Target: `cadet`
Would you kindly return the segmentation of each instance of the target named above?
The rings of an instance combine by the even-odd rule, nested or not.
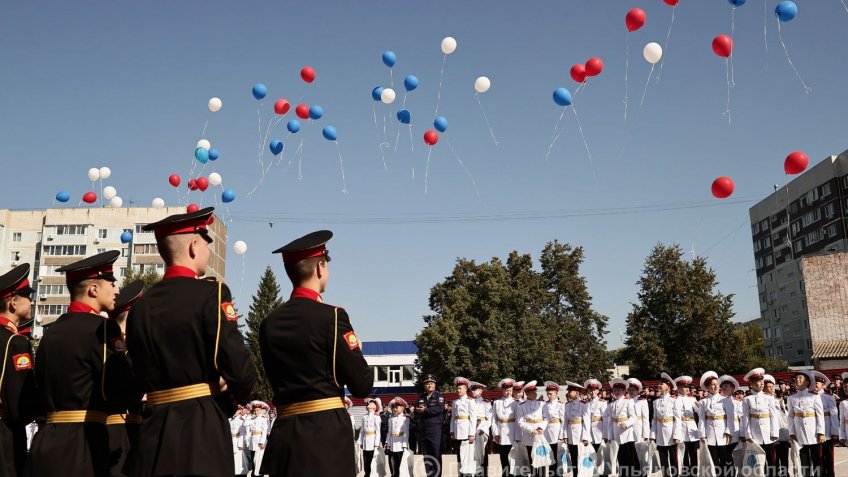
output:
[[[814,385],[814,377],[811,371],[796,371],[793,378],[797,392],[788,397],[788,426],[790,439],[797,442],[800,447],[800,458],[804,476],[820,476],[822,471],[821,466],[821,445],[826,441],[823,408],[821,397],[810,388]]]
[[[231,476],[234,468],[231,436],[227,420],[235,410],[234,402],[246,404],[256,380],[256,370],[249,358],[237,322],[238,318],[228,287],[221,282],[198,278],[206,274],[211,252],[209,246],[212,242],[207,227],[214,220],[212,206],[192,213],[172,215],[142,228],[154,233],[159,253],[167,265],[162,280],[151,287],[134,305],[127,320],[127,339],[137,384],[147,397],[138,443],[127,464],[131,475],[186,475]]]
[[[700,435],[698,431],[697,416],[698,404],[696,398],[692,396],[691,389],[693,377],[686,375],[675,378],[675,383],[678,389],[679,394],[678,399],[681,403],[682,415],[682,419],[681,426],[685,448],[680,465],[681,475],[686,476],[695,476],[698,463],[698,451],[700,439]]]
[[[779,432],[779,422],[775,405],[774,399],[763,393],[765,372],[764,368],[756,368],[749,371],[743,378],[749,384],[752,394],[743,399],[743,410],[740,423],[740,440],[754,442],[761,446],[766,454],[765,458],[766,463],[765,476],[777,476],[776,468],[774,443],[777,441]]]
[[[840,403],[840,418],[841,416],[839,431],[839,437],[842,443],[842,445],[848,447],[848,398]],[[848,394],[848,372],[844,372],[841,374],[842,382],[842,389],[844,393]]]
[[[650,438],[656,442],[662,472],[665,477],[674,477],[679,475],[679,467],[677,445],[683,440],[682,421],[682,404],[678,399],[671,396],[669,391],[678,389],[673,380],[668,374],[663,372],[660,377],[659,396],[653,403],[654,410],[650,434]]]
[[[383,410],[380,398],[367,398],[365,402],[367,414],[363,416],[359,439],[360,448],[363,452],[365,477],[370,477],[371,472],[371,468],[375,450],[381,446],[380,434],[381,420],[379,413]],[[305,462],[304,469],[309,465]]]
[[[628,382],[619,378],[610,379],[614,400],[607,406],[606,415],[608,424],[606,428],[606,439],[610,441],[616,441],[619,445],[617,460],[618,464],[618,476],[623,477],[629,477],[639,475],[639,465],[635,447],[635,432],[634,427],[637,423],[635,407],[631,399],[624,399]]]
[[[578,384],[566,380],[566,385],[567,393],[566,397],[568,402],[564,406],[564,421],[562,432],[562,443],[567,446],[573,477],[576,477],[578,469],[576,465],[578,454],[578,445],[588,446],[591,438],[589,410],[588,404],[582,402],[579,398],[579,393],[585,389]]]
[[[420,395],[416,404],[415,413],[417,419],[421,453],[424,457],[425,468],[427,477],[437,477],[441,475],[441,451],[442,429],[445,413],[444,395],[436,389],[436,382],[434,376],[429,374],[424,377],[423,385],[426,391]]]
[[[524,389],[525,381],[516,381],[513,386],[513,398],[520,404],[526,401],[526,398],[524,393]]]
[[[27,452],[27,436],[26,427],[33,419],[36,409],[37,396],[34,382],[31,347],[26,337],[20,335],[19,325],[31,316],[33,287],[31,288],[28,279],[30,264],[21,264],[0,277],[0,353],[3,353],[3,360],[0,364],[0,477],[10,477],[23,475]]]
[[[771,398],[774,405],[775,412],[778,413],[778,440],[774,443],[776,472],[778,476],[783,476],[788,475],[789,457],[789,446],[788,421],[786,417],[785,406],[784,401],[776,396],[776,380],[771,374],[765,374],[763,378],[764,384],[764,394]]]
[[[102,316],[101,312],[113,310],[118,292],[111,266],[120,255],[120,251],[108,251],[56,269],[66,273],[66,282],[72,299],[67,312],[51,324],[41,341],[35,362],[35,379],[48,418],[33,439],[31,455],[31,473],[33,477],[63,475],[106,476],[110,470],[109,439],[106,427],[107,413],[114,407],[125,409],[141,396],[132,391],[131,374],[124,353],[126,347],[118,324]]]
[[[395,477],[399,476],[401,463],[404,452],[409,446],[409,441],[410,419],[404,412],[408,405],[406,401],[400,397],[396,397],[389,402],[389,407],[392,411],[392,416],[389,420],[386,447],[390,463],[391,475]]]
[[[825,441],[822,445],[822,477],[835,477],[834,445],[838,440],[838,434],[839,420],[838,409],[836,400],[832,394],[826,391],[830,384],[830,380],[822,373],[818,371],[813,371],[815,382],[815,391],[820,397],[822,401],[825,426]]]
[[[519,426],[521,430],[521,443],[526,449],[528,458],[528,462],[532,463],[532,448],[534,444],[534,440],[536,436],[542,436],[547,425],[543,415],[543,402],[537,399],[537,381],[534,380],[527,383],[524,387],[524,391],[526,394],[527,400],[520,405],[520,411]],[[543,477],[545,474],[543,468],[533,468],[531,475],[535,477]]]
[[[733,463],[730,446],[735,425],[735,410],[731,400],[718,393],[719,388],[718,375],[713,371],[707,371],[700,377],[700,386],[710,395],[699,402],[699,433],[701,437],[701,441],[706,443],[712,459],[714,468],[717,475],[733,475]]]
[[[477,417],[475,412],[476,408],[471,400],[467,395],[467,390],[470,385],[470,381],[462,377],[455,377],[454,382],[458,395],[457,399],[452,402],[451,423],[451,438],[457,443],[459,460],[460,477],[467,474],[463,472],[463,468],[468,469],[470,466],[470,460],[473,460],[473,449],[467,449],[475,443]]]
[[[273,402],[278,409],[278,417],[271,432],[260,473],[275,476],[300,475],[305,472],[315,475],[354,477],[355,471],[354,445],[350,437],[350,420],[342,401],[345,385],[354,397],[363,398],[370,393],[373,383],[373,371],[365,361],[359,340],[344,309],[324,303],[321,295],[328,285],[330,256],[325,244],[332,238],[332,232],[324,230],[305,235],[274,251],[282,254],[285,270],[294,288],[290,299],[271,313],[261,324],[259,338],[264,367],[274,393]],[[331,459],[327,458],[328,448],[336,455]]]
[[[518,403],[512,398],[514,381],[512,378],[504,378],[497,384],[502,392],[502,397],[493,402],[493,415],[492,432],[495,445],[495,449],[499,455],[502,471],[502,477],[513,476],[510,472],[508,455],[511,449],[518,439],[518,432],[516,426],[516,422]]]
[[[470,387],[473,397],[473,404],[477,418],[476,424],[477,434],[476,440],[485,439],[482,444],[478,442],[475,446],[483,445],[482,462],[476,462],[478,470],[475,474],[484,477],[488,477],[488,453],[486,450],[488,446],[488,438],[490,431],[492,420],[492,407],[490,403],[482,397],[482,393],[487,389],[484,384],[477,382],[472,382]],[[476,447],[475,449],[475,462],[477,457]]]
[[[629,398],[633,400],[637,415],[637,423],[635,427],[636,441],[645,441],[649,440],[651,433],[651,416],[653,415],[649,410],[649,404],[647,399],[639,398],[643,388],[642,382],[635,378],[627,378]]]
[[[606,437],[606,424],[604,420],[608,403],[598,397],[601,386],[600,381],[590,378],[584,382],[583,386],[588,392],[589,398],[587,404],[590,420],[590,435],[588,440],[592,443],[596,451],[599,447]]]
[[[551,455],[554,462],[553,471],[547,469],[547,475],[562,475],[558,459],[558,452],[559,442],[562,432],[562,424],[564,409],[564,405],[559,399],[558,394],[560,390],[560,386],[556,382],[550,381],[544,381],[547,398],[543,405],[543,417],[546,421],[546,426],[543,435],[551,450]]]

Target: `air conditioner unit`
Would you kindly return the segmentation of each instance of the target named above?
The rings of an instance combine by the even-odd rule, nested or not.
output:
[[[54,238],[54,236],[53,235],[49,235],[47,238],[48,241],[52,241]]]
[[[92,242],[95,244],[99,244],[100,242],[100,240],[98,239],[96,239]]]
[[[39,300],[42,301],[46,301],[46,296],[39,296]]]

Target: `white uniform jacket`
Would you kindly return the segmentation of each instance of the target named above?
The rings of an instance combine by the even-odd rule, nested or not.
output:
[[[636,438],[634,427],[637,423],[635,407],[632,399],[622,397],[611,402],[607,407],[606,415],[604,419],[607,423],[607,440],[614,440],[621,444],[635,442]]]
[[[716,392],[716,394],[709,396],[700,401],[698,429],[701,437],[706,440],[707,445],[712,446],[723,446],[727,445],[726,436],[732,436],[735,428],[735,409],[730,399],[729,399]]]
[[[637,398],[632,398],[636,410],[637,418],[637,422],[634,428],[637,441],[650,438],[651,436],[651,423],[649,411],[649,404],[647,400],[636,397]]]
[[[831,439],[833,435],[838,435],[839,419],[838,407],[834,396],[826,393],[822,390],[819,394],[822,401],[825,425],[825,435],[827,439]]]
[[[392,452],[400,452],[407,448],[408,448],[409,436],[410,419],[402,413],[401,415],[389,417],[388,426],[387,439],[388,450]]]
[[[544,434],[546,441],[550,444],[554,444],[559,441],[562,430],[562,426],[564,406],[562,402],[558,399],[554,399],[556,400],[543,402],[543,417],[547,423]]]
[[[479,397],[472,400],[476,417],[476,433],[489,434],[492,422],[492,407],[490,403],[483,398]]]
[[[464,395],[453,401],[452,406],[452,411],[450,425],[450,431],[456,440],[468,440],[468,438],[475,435],[477,424],[477,416],[475,410],[475,406],[472,400],[466,395]]]
[[[537,429],[546,429],[547,423],[543,415],[543,402],[538,400],[534,401],[527,400],[520,407],[519,427],[522,433],[521,441],[522,445],[529,446],[533,445],[534,436],[533,431]]]
[[[606,428],[608,424],[605,420],[608,403],[596,397],[586,403],[589,409],[590,429],[591,439],[589,439],[592,444],[601,444],[607,433]]]
[[[757,392],[743,399],[743,409],[740,424],[740,438],[749,439],[760,445],[767,444],[771,444],[776,441],[779,434],[779,421],[774,399],[762,392]]]
[[[360,431],[359,444],[364,451],[372,451],[381,446],[380,439],[381,417],[376,414],[367,414],[363,417],[362,426]]]
[[[591,437],[589,407],[588,403],[584,403],[578,399],[567,402],[564,406],[564,412],[562,434],[562,438],[567,440],[567,444],[574,445],[580,444],[584,441],[591,441]]]
[[[788,397],[788,426],[790,436],[794,435],[800,445],[813,445],[817,444],[817,435],[821,434],[825,435],[825,430],[823,406],[820,396],[805,389]]]
[[[678,400],[681,402],[682,412],[682,422],[683,442],[691,442],[698,441],[700,437],[696,416],[698,412],[697,401],[693,396],[678,396]]]
[[[517,417],[518,402],[511,397],[507,398],[501,398],[494,401],[493,410],[492,435],[500,438],[500,445],[510,445],[517,441],[519,437],[516,424],[518,415]]]

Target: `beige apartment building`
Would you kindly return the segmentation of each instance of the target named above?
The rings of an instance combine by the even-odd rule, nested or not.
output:
[[[167,216],[186,212],[184,207],[152,208],[57,208],[42,210],[20,210],[0,209],[0,274],[19,264],[30,263],[32,267],[30,279],[36,292],[33,310],[34,319],[33,337],[40,338],[43,326],[50,323],[67,310],[69,296],[62,273],[56,272],[57,268],[107,250],[121,250],[121,255],[113,267],[120,286],[128,270],[141,271],[151,268],[163,273],[164,263],[159,255],[154,234],[140,230],[146,224],[158,221]],[[212,254],[207,275],[222,280],[225,274],[227,243],[227,228],[217,217],[208,229],[214,242],[210,247]],[[126,231],[132,236],[128,243],[122,243],[121,237]]]

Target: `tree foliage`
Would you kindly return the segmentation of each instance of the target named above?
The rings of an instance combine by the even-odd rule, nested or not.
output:
[[[259,344],[259,329],[262,322],[271,312],[283,303],[280,295],[280,288],[271,267],[266,268],[260,280],[257,292],[253,296],[246,322],[247,323],[246,340],[249,354],[257,370],[257,383],[254,390],[254,398],[264,401],[270,401],[273,395],[262,361]]]
[[[125,284],[129,284],[137,280],[142,280],[144,284],[143,289],[145,291],[163,278],[158,272],[154,266],[146,266],[143,270],[135,271],[132,267],[128,268],[126,275],[122,283]]]
[[[419,374],[433,374],[439,383],[446,387],[457,376],[461,375],[491,386],[508,376],[524,380],[580,380],[590,376],[604,377],[610,361],[604,340],[607,318],[593,310],[585,279],[578,272],[584,258],[583,249],[554,241],[547,244],[540,257],[540,270],[534,270],[532,256],[512,251],[504,262],[496,257],[489,262],[477,264],[474,260],[458,259],[451,274],[431,289],[429,304],[434,314],[424,317],[425,327],[414,339],[419,350],[417,365]]]

